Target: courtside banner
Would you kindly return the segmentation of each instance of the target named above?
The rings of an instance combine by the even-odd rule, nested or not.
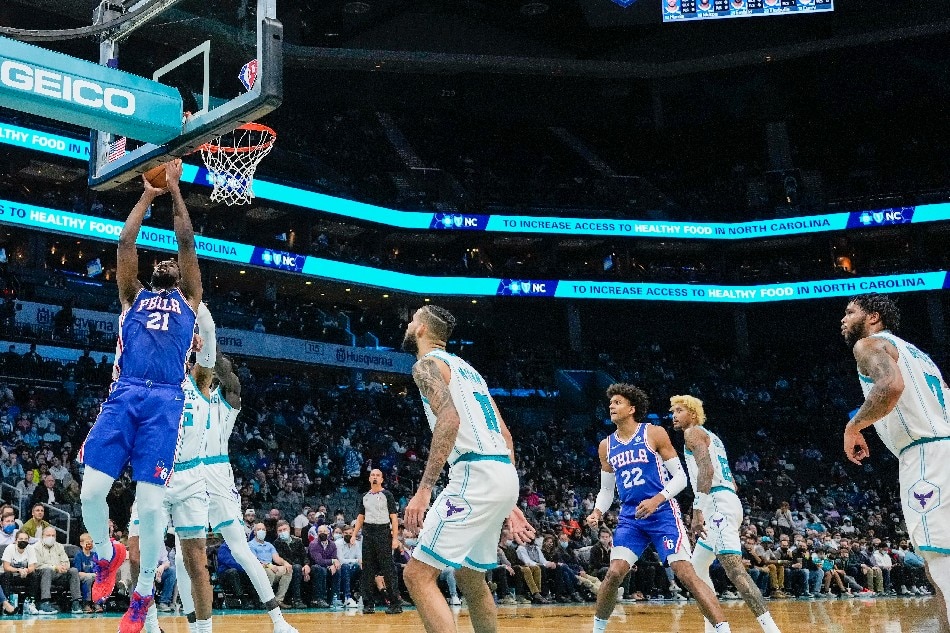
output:
[[[198,256],[236,264],[249,265],[338,282],[351,283],[422,295],[532,297],[588,299],[685,301],[724,303],[751,303],[847,296],[859,292],[900,292],[940,290],[950,287],[947,271],[747,286],[607,282],[574,280],[475,278],[422,276],[262,248],[244,244],[196,236]],[[116,243],[122,226],[119,222],[31,205],[0,200],[0,222],[19,226]],[[163,251],[177,252],[177,241],[171,230],[142,227],[137,241],[139,245]]]
[[[256,197],[351,219],[410,230],[467,231],[498,233],[591,236],[610,238],[640,238],[730,240],[777,237],[905,224],[950,221],[950,203],[944,203],[734,223],[669,222],[648,220],[551,217],[498,214],[490,215],[396,210],[327,195],[255,178],[254,189]],[[89,142],[0,122],[0,143],[87,161],[89,157]],[[185,163],[182,178],[184,182],[211,187],[206,169]]]

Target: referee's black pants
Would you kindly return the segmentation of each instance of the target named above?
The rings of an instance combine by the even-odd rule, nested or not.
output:
[[[363,559],[363,571],[361,580],[364,608],[375,605],[376,583],[375,578],[380,575],[384,578],[390,606],[400,606],[401,602],[392,546],[392,534],[390,524],[381,525],[363,524],[363,531],[362,555]]]

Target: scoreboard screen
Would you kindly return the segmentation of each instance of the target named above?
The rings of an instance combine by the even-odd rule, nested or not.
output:
[[[833,0],[662,0],[663,22],[673,22],[689,20],[699,20],[776,15],[797,13],[824,12],[833,11]]]

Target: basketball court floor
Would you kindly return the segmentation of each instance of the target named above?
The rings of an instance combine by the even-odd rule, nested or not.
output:
[[[942,633],[936,612],[937,602],[932,597],[922,598],[888,598],[864,600],[798,601],[777,601],[770,604],[775,621],[784,633]],[[681,604],[657,603],[618,604],[608,627],[607,632],[666,633],[703,633],[704,626],[695,602]],[[397,633],[422,632],[423,628],[417,614],[410,608],[400,615],[388,616],[383,613],[365,615],[357,611],[324,611],[286,612],[287,619],[301,632],[354,630],[363,633]],[[550,606],[499,607],[499,631],[505,633],[562,633],[582,633],[592,628],[593,605],[554,605]],[[0,621],[0,633],[116,633],[119,614],[106,616],[43,616],[23,619],[6,617]],[[213,626],[215,633],[266,633],[273,628],[265,613],[226,612],[214,614]],[[758,633],[762,630],[742,603],[732,602],[724,604],[733,633]],[[184,617],[168,617],[163,614],[159,622],[166,633],[189,633]],[[473,631],[466,608],[456,609],[459,631]]]

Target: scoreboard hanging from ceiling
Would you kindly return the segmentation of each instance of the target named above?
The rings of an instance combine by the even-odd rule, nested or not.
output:
[[[761,16],[816,12],[833,12],[833,0],[661,0],[663,9],[663,22],[669,22]]]

